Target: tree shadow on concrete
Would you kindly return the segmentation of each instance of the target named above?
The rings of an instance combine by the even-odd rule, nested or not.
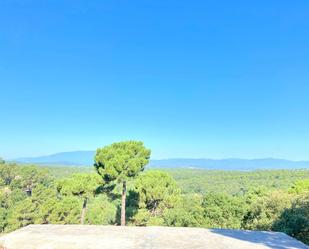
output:
[[[277,232],[256,231],[240,230],[218,229],[210,229],[211,232],[227,237],[230,237],[235,239],[263,245],[268,247],[272,249],[309,249],[309,247],[293,238],[283,233]]]

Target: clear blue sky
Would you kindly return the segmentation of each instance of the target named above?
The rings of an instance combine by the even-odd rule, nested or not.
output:
[[[309,0],[211,1],[78,1],[5,0],[0,2],[0,155],[6,158],[43,155],[61,151],[82,150],[91,150],[115,141],[131,139],[143,140],[148,147],[152,148],[154,158],[189,157],[219,158],[236,157],[247,158],[276,157],[298,160],[309,159]]]

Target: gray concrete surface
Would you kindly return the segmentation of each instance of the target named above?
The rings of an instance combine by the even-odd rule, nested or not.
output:
[[[59,225],[31,225],[1,237],[0,241],[6,249],[160,249],[225,249],[264,249],[268,248],[277,249],[309,249],[309,248],[302,243],[282,233],[217,229],[187,228],[157,227],[134,227],[100,226]]]

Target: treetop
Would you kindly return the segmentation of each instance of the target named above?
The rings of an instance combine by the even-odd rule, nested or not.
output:
[[[139,172],[144,170],[144,168],[149,162],[151,151],[144,146],[143,142],[139,141],[125,141],[123,142],[117,142],[103,148],[99,148],[96,153],[94,161],[96,161],[94,165],[98,173],[102,176],[105,181],[122,180],[126,180],[127,178],[136,176]]]

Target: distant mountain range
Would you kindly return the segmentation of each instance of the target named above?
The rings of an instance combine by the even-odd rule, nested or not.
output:
[[[95,153],[95,151],[74,151],[72,152],[63,152],[45,156],[36,157],[32,157],[18,158],[12,161],[14,161],[22,163],[25,163],[44,164],[53,165],[58,165],[79,166],[85,166],[92,165]]]
[[[148,167],[157,168],[199,168],[206,169],[229,170],[246,170],[269,169],[302,169],[309,168],[309,161],[293,161],[273,158],[257,159],[239,159],[235,158],[227,159],[197,159],[179,158],[177,159],[151,160]],[[48,165],[84,166],[92,166],[95,153],[95,151],[76,151],[72,152],[65,152],[39,157],[28,157],[15,159],[16,162],[33,164]]]

